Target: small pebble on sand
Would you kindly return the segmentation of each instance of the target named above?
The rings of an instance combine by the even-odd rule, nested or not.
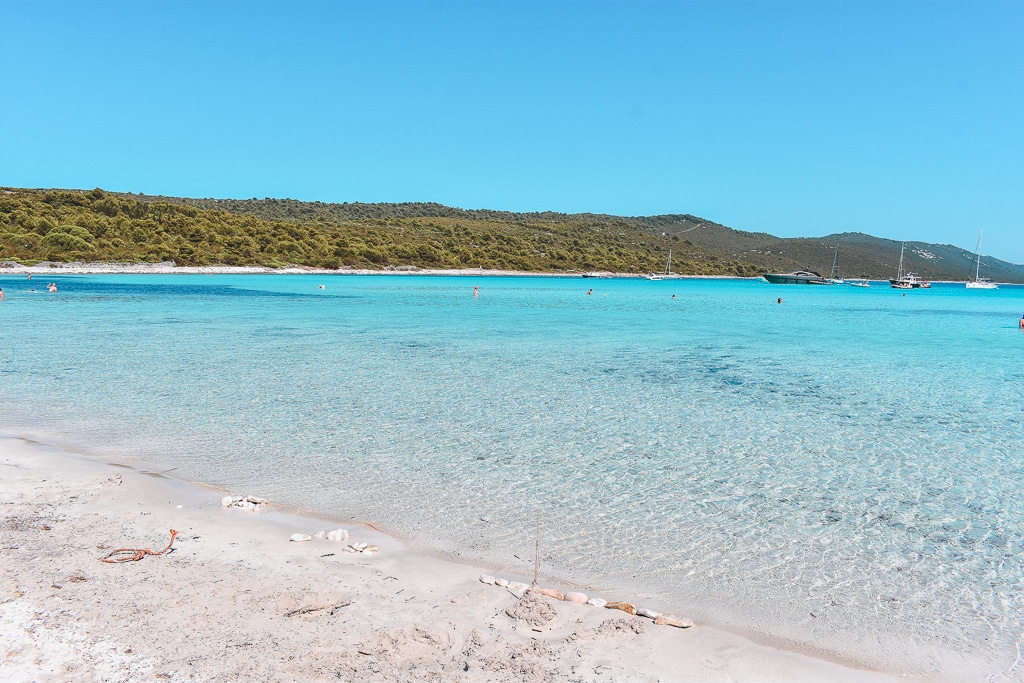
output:
[[[657,625],[668,625],[680,628],[689,628],[694,626],[694,622],[687,618],[672,617],[670,616],[662,615],[655,618],[654,623]]]
[[[636,615],[636,609],[634,605],[627,602],[618,601],[614,602],[608,602],[604,608],[621,610],[631,615]]]
[[[543,588],[539,591],[544,595],[560,601],[564,599],[562,593],[555,589]]]

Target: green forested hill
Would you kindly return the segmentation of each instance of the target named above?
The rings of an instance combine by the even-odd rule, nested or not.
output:
[[[476,268],[550,272],[609,271],[627,273],[662,272],[671,249],[673,271],[681,274],[757,276],[761,273],[808,269],[828,275],[838,243],[840,274],[849,277],[887,278],[895,275],[901,243],[860,233],[847,233],[817,238],[780,238],[769,234],[738,231],[688,214],[647,217],[620,217],[596,214],[526,213],[457,209],[433,203],[332,204],[281,199],[219,200],[134,195],[93,190],[36,190],[8,188],[0,190],[0,260],[34,263],[40,261],[175,262],[181,265],[257,265],[279,267],[290,264],[326,268]],[[904,266],[928,279],[966,280],[974,254],[955,246],[907,243]],[[981,274],[1003,282],[1024,282],[1024,267],[983,256]]]
[[[219,201],[132,196],[101,191],[6,189],[0,195],[0,260],[37,261],[174,261],[180,265],[243,265],[381,268],[392,267],[513,269],[527,271],[575,271],[598,270],[639,273],[663,269],[668,249],[674,249],[675,270],[698,274],[758,275],[756,266],[736,260],[731,262],[674,236],[651,233],[622,217],[550,214],[515,214],[487,211],[464,211],[433,204],[330,205],[283,200]]]

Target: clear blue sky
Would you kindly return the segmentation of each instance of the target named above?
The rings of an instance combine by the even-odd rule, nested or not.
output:
[[[634,1],[294,2],[88,2],[0,0],[2,91],[0,102],[0,186],[104,189],[194,197],[280,197],[337,202],[432,201],[459,207],[642,215],[692,213],[739,229],[799,237],[858,230],[885,237],[955,244],[973,251],[979,228],[985,227],[984,253],[1024,264],[1024,2],[869,1]]]

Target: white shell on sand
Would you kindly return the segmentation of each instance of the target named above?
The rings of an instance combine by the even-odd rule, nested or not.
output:
[[[328,540],[340,542],[348,539],[350,536],[348,531],[340,528],[328,532],[326,536]]]
[[[487,575],[483,575],[479,578],[480,582],[490,585],[495,585],[495,577]]]
[[[494,584],[500,587],[507,587],[510,585],[509,584],[508,580],[502,578],[499,578],[495,579]]]
[[[597,607],[601,608],[607,606],[607,601],[603,599],[599,598],[592,598],[587,600],[587,604]]]
[[[655,619],[663,615],[662,613],[652,610],[645,608],[636,608],[636,615],[646,617],[651,619]]]
[[[301,542],[310,541],[312,538],[312,536],[308,534],[297,533],[290,536],[290,541],[295,542]]]
[[[322,539],[326,538],[327,534],[324,530],[319,530],[312,535],[316,538],[321,539]]]
[[[233,496],[226,496],[222,498],[221,505],[225,507],[229,507],[233,504],[235,500]]]
[[[566,601],[584,604],[588,602],[588,597],[584,594],[580,592],[566,592],[563,597],[565,601]]]

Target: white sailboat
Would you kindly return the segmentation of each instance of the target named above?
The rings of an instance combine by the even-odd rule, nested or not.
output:
[[[988,278],[979,278],[980,268],[980,250],[983,230],[979,230],[979,238],[976,250],[976,271],[974,280],[966,282],[966,289],[997,289],[999,285]]]
[[[845,284],[845,280],[841,277],[836,277],[836,272],[837,266],[839,245],[837,244],[834,256],[834,260],[829,278],[825,278],[828,284]]]
[[[671,271],[671,262],[672,252],[670,248],[668,256],[666,267],[666,271],[663,278],[670,279],[679,279],[683,277],[682,275],[676,274]]]
[[[671,262],[672,252],[670,248],[668,255],[666,266],[664,274],[650,273],[647,277],[648,280],[679,279],[682,276],[671,273]]]

